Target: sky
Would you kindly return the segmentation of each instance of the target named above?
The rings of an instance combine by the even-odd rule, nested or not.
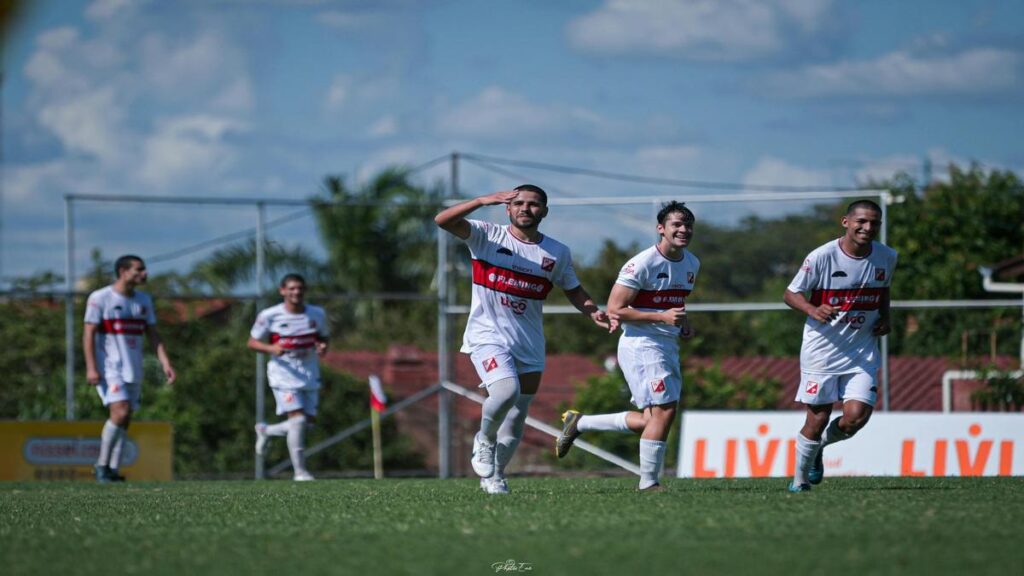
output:
[[[690,0],[501,1],[497,0],[36,0],[3,37],[2,136],[2,203],[0,207],[0,274],[6,281],[50,270],[62,275],[65,263],[65,194],[302,200],[320,192],[325,176],[337,174],[356,186],[389,165],[419,166],[452,153],[678,180],[830,189],[861,186],[903,171],[921,182],[929,164],[938,179],[950,162],[1024,173],[1024,105],[1024,2],[970,1]],[[592,256],[605,238],[620,242],[652,239],[657,199],[691,199],[699,220],[736,224],[744,214],[770,216],[807,207],[801,202],[703,202],[698,198],[730,192],[707,186],[656,186],[463,158],[459,164],[459,190],[468,198],[532,181],[557,198],[642,197],[640,205],[554,206],[542,230],[570,245],[579,260]],[[212,250],[192,246],[256,226],[255,206],[74,202],[74,269],[84,271],[94,248],[109,259],[130,251],[150,260],[151,273],[185,269]],[[299,216],[268,231],[274,241],[319,250],[312,218]],[[434,184],[448,178],[450,163],[445,160],[413,174],[417,182]],[[296,214],[297,206],[270,206],[268,220]],[[501,218],[492,208],[479,216]]]

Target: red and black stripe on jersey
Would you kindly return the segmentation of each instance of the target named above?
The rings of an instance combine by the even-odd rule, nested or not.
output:
[[[297,335],[282,335],[278,333],[270,333],[270,340],[271,344],[279,344],[282,348],[290,350],[295,349],[305,349],[314,347],[319,340],[317,333]]]
[[[684,289],[669,289],[665,290],[639,290],[631,305],[634,308],[644,308],[664,310],[674,308],[685,308],[685,297],[689,295],[691,291]]]
[[[811,292],[811,303],[816,306],[827,304],[837,308],[842,311],[857,310],[871,311],[880,309],[883,298],[890,292],[888,287],[871,288],[862,287],[849,289],[816,289]]]
[[[544,300],[552,289],[553,285],[549,279],[501,267],[476,258],[473,262],[473,283],[485,288],[514,296],[529,299]]]
[[[144,335],[146,327],[146,320],[132,318],[116,319],[103,319],[99,327],[99,333],[110,334]]]

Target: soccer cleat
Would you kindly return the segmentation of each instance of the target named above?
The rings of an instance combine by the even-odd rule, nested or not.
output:
[[[94,474],[96,482],[100,484],[106,484],[112,482],[111,473],[109,466],[98,465],[94,465]]]
[[[661,484],[657,484],[657,483],[652,485],[645,488],[638,488],[638,491],[644,493],[650,493],[663,492],[666,490]]]
[[[471,462],[474,472],[482,478],[490,478],[494,473],[495,445],[486,441],[486,440],[479,431],[474,438],[473,448]]]
[[[581,434],[578,430],[578,422],[581,417],[580,412],[573,410],[569,410],[562,414],[563,427],[561,435],[556,440],[555,446],[557,458],[563,458],[571,448],[575,439]]]
[[[823,455],[823,449],[819,449],[812,465],[805,475],[809,483],[816,486],[822,482],[824,474]]]
[[[303,471],[301,472],[296,472],[293,478],[294,481],[299,482],[304,482],[313,481],[316,479],[307,471]]]
[[[811,485],[807,483],[796,484],[795,482],[791,482],[788,486],[788,491],[792,493],[809,492],[811,489]]]
[[[118,470],[113,468],[109,468],[109,480],[112,482],[125,482],[127,477],[120,475]]]
[[[492,477],[490,478],[481,478],[480,486],[483,491],[488,494],[508,494],[510,491],[506,479],[502,478]]]
[[[260,422],[255,425],[256,438],[255,449],[256,454],[265,457],[268,445],[269,437],[266,431],[267,426],[266,423]]]

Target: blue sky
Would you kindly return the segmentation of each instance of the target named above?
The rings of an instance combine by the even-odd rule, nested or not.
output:
[[[903,170],[919,178],[926,158],[939,176],[949,161],[1024,172],[1020,130],[1024,122],[1024,3],[981,1],[690,0],[518,1],[143,0],[39,0],[4,39],[2,271],[7,278],[64,268],[64,193],[304,198],[316,192],[326,174],[342,174],[357,184],[390,163],[417,165],[453,151],[666,178],[819,187],[853,186]],[[110,258],[126,251],[153,257],[253,225],[255,209],[137,205],[76,204],[76,268],[83,271],[94,246]],[[460,173],[463,192],[475,195],[533,180],[558,196],[664,196],[682,199],[711,190],[654,187],[506,166],[504,175],[464,161]],[[544,228],[586,259],[606,236],[621,241],[650,237],[651,206],[555,210]],[[698,219],[733,221],[739,213],[776,214],[802,205],[697,205]],[[315,247],[316,237],[308,218],[272,230],[275,241]],[[184,268],[209,252],[153,263],[153,271]],[[445,164],[418,174],[423,183],[446,177]],[[271,209],[271,219],[295,209]]]

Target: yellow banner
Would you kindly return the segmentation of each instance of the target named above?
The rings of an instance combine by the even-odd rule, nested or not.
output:
[[[93,467],[99,454],[100,436],[104,421],[0,421],[0,480],[28,481],[41,480],[94,480]],[[173,429],[170,422],[131,422],[121,454],[120,473],[129,480],[172,480]]]

